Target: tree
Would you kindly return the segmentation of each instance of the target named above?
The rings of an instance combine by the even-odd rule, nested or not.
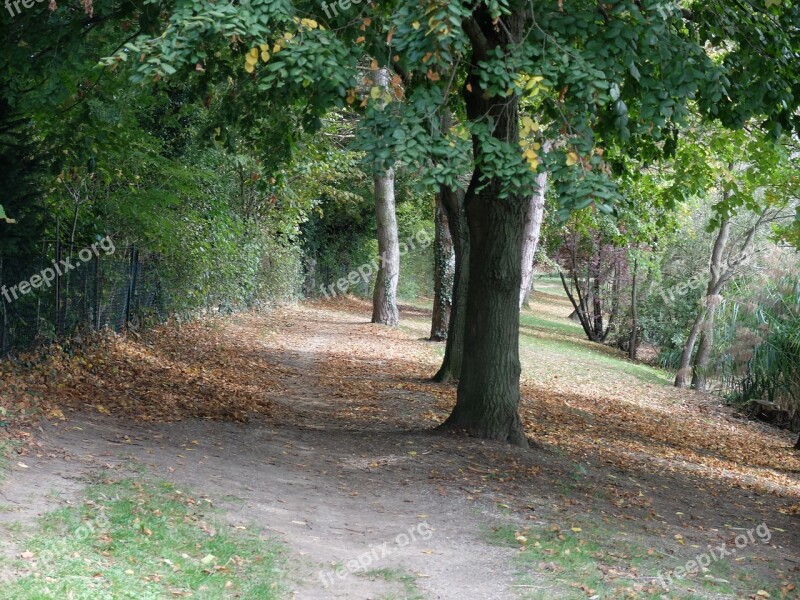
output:
[[[529,208],[526,214],[522,256],[522,282],[520,290],[520,309],[524,306],[532,284],[536,252],[538,247],[544,215],[548,176],[546,171],[542,171],[536,177],[536,190],[531,199]],[[549,152],[551,145],[548,141],[544,145],[544,152]]]
[[[776,222],[785,221],[795,213],[791,189],[798,187],[791,158],[785,149],[760,135],[742,131],[735,135],[710,131],[710,153],[706,160],[705,177],[696,182],[701,186],[708,186],[712,194],[722,195],[715,208],[717,215],[710,223],[710,228],[716,228],[716,235],[711,253],[706,291],[683,348],[674,386],[687,387],[690,381],[693,388],[705,391],[706,383],[705,375],[712,349],[715,317],[726,285],[752,261],[759,235],[762,230]],[[736,211],[758,215],[742,227],[741,235],[733,236]]]
[[[455,265],[456,260],[448,214],[443,202],[442,195],[447,192],[441,191],[436,195],[435,210],[435,231],[434,254],[435,267],[434,280],[435,291],[433,303],[431,333],[430,337],[431,341],[443,341],[447,339],[453,300],[454,287]]]
[[[367,18],[337,13],[325,29],[294,14],[297,9],[313,14],[312,6],[257,1],[247,6],[209,5],[200,0],[176,10],[168,4],[161,7],[167,19],[159,35],[144,37],[129,47],[129,55],[146,57],[137,67],[138,77],[167,76],[215,61],[215,56],[249,56],[246,69],[260,95],[250,111],[266,102],[301,105],[308,127],[329,107],[339,105],[353,87],[353,69],[360,55],[374,56],[414,83],[403,106],[390,113],[366,106],[364,131],[373,132],[363,147],[388,163],[395,159],[429,168],[431,156],[458,152],[458,144],[431,125],[430,115],[450,102],[459,88],[473,149],[473,175],[464,200],[471,247],[463,366],[455,408],[447,423],[479,436],[526,444],[519,413],[518,321],[524,215],[539,168],[548,168],[565,213],[592,205],[610,214],[621,197],[603,165],[603,149],[617,140],[623,152],[661,154],[675,141],[692,104],[727,126],[740,127],[756,114],[764,128],[775,134],[797,127],[800,86],[796,70],[798,5],[778,4],[764,8],[742,3],[732,7],[719,0],[692,5],[691,10],[667,10],[660,2],[625,0],[613,4],[498,1],[440,4],[379,2]],[[539,154],[538,141],[520,149],[520,97],[541,94],[543,122],[552,123],[541,136],[551,140],[566,132],[563,148]],[[456,187],[455,175],[433,170],[432,182]],[[260,53],[267,64],[256,70]],[[354,19],[358,32],[345,26]]]
[[[392,326],[399,324],[399,313],[397,305],[397,289],[400,266],[400,254],[397,219],[395,205],[394,180],[395,176],[394,167],[377,164],[374,177],[376,217],[379,258],[379,266],[374,289],[372,322]],[[375,70],[375,86],[383,93],[388,93],[389,85],[389,72],[385,67]]]

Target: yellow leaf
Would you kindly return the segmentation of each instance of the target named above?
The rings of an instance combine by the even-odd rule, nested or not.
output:
[[[269,46],[266,44],[261,44],[259,47],[260,50],[263,54],[263,52],[267,52],[269,50]]]
[[[248,73],[253,73],[255,69],[254,65],[248,62],[245,66],[245,71]]]
[[[261,52],[261,60],[266,63],[267,62],[269,61],[271,55],[267,50]]]
[[[418,21],[414,21],[411,25],[414,30],[418,30],[419,29],[421,25]]]
[[[567,158],[566,162],[567,166],[572,166],[578,163],[579,162],[579,158],[576,152],[570,152],[567,154]]]
[[[258,58],[259,52],[258,48],[252,48],[249,52],[248,57],[257,60]]]
[[[526,85],[526,90],[529,91],[535,88],[544,78],[541,76],[534,76],[536,77],[531,77],[528,81]]]
[[[370,93],[370,97],[373,99],[377,100],[381,95],[381,88],[376,86],[375,86],[371,88]]]

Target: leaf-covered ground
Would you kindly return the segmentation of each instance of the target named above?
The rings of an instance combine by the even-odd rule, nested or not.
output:
[[[49,474],[55,488],[63,472],[113,466],[120,455],[182,485],[199,486],[236,515],[278,534],[306,560],[295,583],[296,597],[311,598],[712,598],[796,598],[800,559],[800,457],[789,434],[740,419],[712,397],[671,389],[667,373],[626,361],[614,351],[584,342],[557,290],[543,287],[522,319],[523,415],[528,432],[543,448],[527,451],[452,435],[433,434],[430,429],[445,418],[455,399],[454,386],[430,384],[443,347],[426,341],[430,314],[422,307],[403,307],[403,327],[390,329],[369,324],[369,304],[350,298],[158,328],[145,334],[109,338],[26,364],[3,365],[0,391],[11,436],[17,441],[4,494],[23,499],[36,475]],[[342,564],[422,519],[434,527],[433,537],[329,588],[319,586],[313,565]],[[738,534],[768,525],[771,539],[751,542],[734,558],[716,561],[704,572],[674,581],[668,592],[659,585],[658,572],[670,572],[713,545],[733,544]],[[48,418],[41,431],[17,426],[42,414]],[[23,514],[21,510],[0,511],[0,526]],[[12,541],[18,551],[25,539]]]

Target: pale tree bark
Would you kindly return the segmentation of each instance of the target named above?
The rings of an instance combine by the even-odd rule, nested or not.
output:
[[[724,252],[729,240],[731,227],[731,218],[726,218],[722,223],[713,247],[709,270],[710,270],[710,277],[702,307],[695,319],[682,352],[678,372],[674,383],[675,387],[683,388],[688,386],[694,349],[704,323],[708,314],[709,307],[716,301],[712,298],[717,294],[719,280],[722,270]]]
[[[395,204],[394,169],[390,168],[383,170],[378,169],[374,175],[374,183],[376,214],[378,249],[380,258],[373,296],[373,306],[372,323],[394,326],[399,324],[399,313],[397,305],[397,289],[400,265],[400,251]],[[375,71],[375,84],[383,89],[389,89],[389,75],[386,67]]]
[[[548,173],[544,171],[536,176],[536,190],[531,198],[530,205],[526,214],[525,227],[523,236],[522,259],[522,282],[520,290],[520,298],[519,302],[520,308],[527,305],[527,297],[530,291],[533,277],[535,256],[538,246],[544,214],[546,194],[548,185]],[[548,152],[553,144],[548,140],[543,146],[543,152]]]
[[[725,263],[720,265],[712,276],[715,280],[714,293],[707,302],[708,306],[707,315],[702,328],[699,342],[693,365],[692,388],[702,391],[706,390],[707,383],[706,378],[713,345],[716,310],[722,299],[720,295],[725,284],[736,274],[737,270],[753,253],[756,236],[760,227],[773,216],[773,211],[764,211],[756,221],[746,232],[737,254],[733,258],[729,257]]]
[[[399,313],[397,305],[397,288],[399,276],[400,254],[394,194],[394,170],[391,168],[381,173],[377,173],[374,178],[378,247],[380,258],[380,265],[377,273],[373,298],[373,308],[372,323],[394,326],[399,324]]]
[[[443,203],[444,190],[440,190],[436,197],[435,218],[434,267],[434,297],[430,341],[443,341],[447,339],[453,300],[453,294],[456,260],[453,238],[451,234],[448,212]]]

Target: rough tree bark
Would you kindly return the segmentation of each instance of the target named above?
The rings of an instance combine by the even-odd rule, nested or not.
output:
[[[400,254],[394,192],[394,168],[379,170],[374,174],[374,183],[376,214],[378,247],[380,258],[373,296],[373,308],[372,323],[394,326],[399,323],[399,313],[396,299],[400,262]],[[388,70],[384,68],[375,72],[376,86],[388,89],[389,81]]]
[[[521,282],[521,256],[524,216],[528,203],[525,197],[501,197],[503,186],[499,178],[481,170],[484,147],[479,135],[473,135],[476,168],[465,196],[465,203],[470,242],[469,285],[467,295],[464,355],[455,408],[443,426],[465,430],[476,437],[505,441],[522,446],[528,445],[519,412],[521,366],[519,359],[519,293]],[[519,97],[491,96],[482,89],[477,64],[489,59],[489,53],[517,43],[523,35],[524,13],[516,12],[503,17],[499,28],[484,5],[478,5],[471,18],[463,23],[472,45],[472,55],[466,84],[463,91],[468,117],[473,123],[485,123],[487,118],[493,119],[492,137],[515,147],[519,144]]]
[[[527,305],[527,297],[530,291],[533,277],[535,255],[539,242],[544,213],[546,193],[548,184],[548,173],[544,171],[536,176],[537,189],[531,198],[530,205],[527,212],[523,237],[522,262],[522,282],[520,290],[520,298],[519,302],[520,308]],[[543,146],[543,151],[547,153],[552,145],[548,140]]]
[[[444,359],[440,368],[432,380],[439,382],[450,382],[459,380],[463,361],[467,292],[469,285],[469,266],[470,253],[469,236],[464,205],[464,191],[460,189],[454,190],[445,187],[441,191],[442,206],[447,212],[450,231],[455,257],[451,311]]]
[[[456,261],[453,238],[450,227],[448,212],[444,205],[442,196],[447,192],[441,189],[436,198],[435,220],[434,265],[435,270],[434,291],[434,297],[430,341],[443,341],[447,339],[453,300],[453,293]]]

